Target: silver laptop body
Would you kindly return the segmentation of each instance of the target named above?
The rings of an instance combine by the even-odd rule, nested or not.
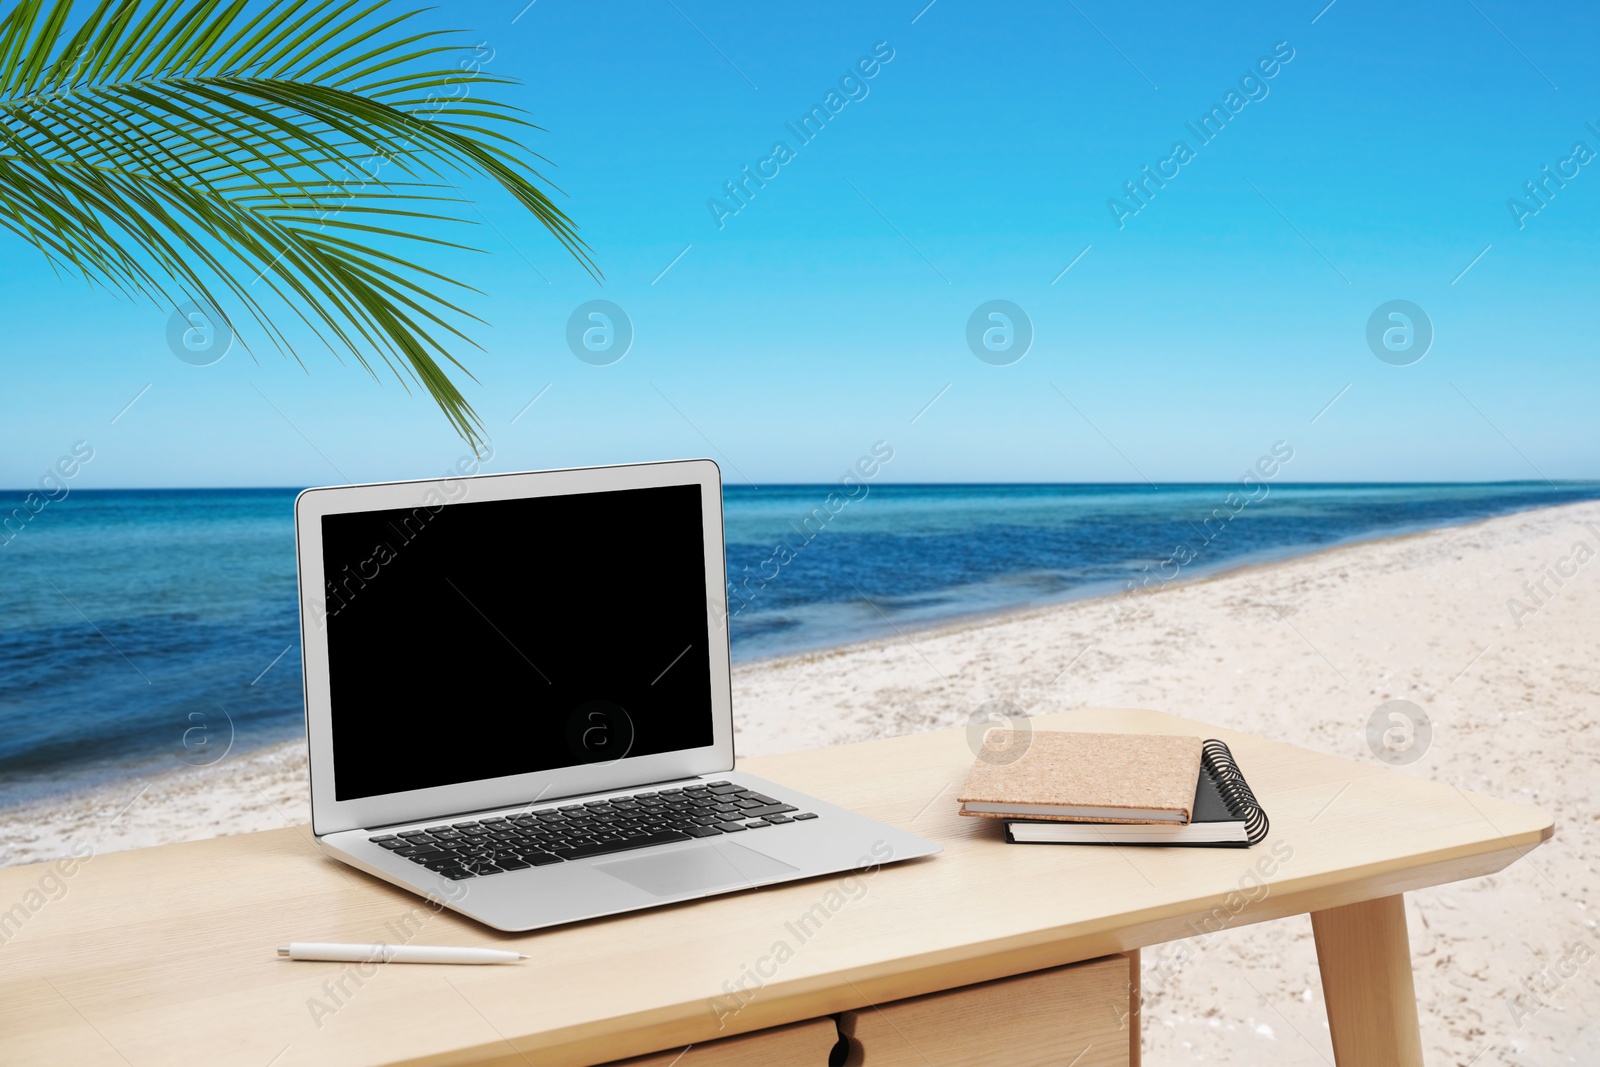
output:
[[[720,472],[710,460],[684,461],[310,489],[296,499],[296,528],[313,833],[328,855],[504,931],[527,930],[780,882],[875,867],[938,852],[938,844],[735,770]]]

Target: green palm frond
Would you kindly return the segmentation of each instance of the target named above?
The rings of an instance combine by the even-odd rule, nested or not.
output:
[[[349,354],[376,377],[375,361],[425,387],[463,438],[476,442],[482,426],[443,365],[465,370],[446,345],[472,342],[461,329],[476,318],[444,295],[471,288],[421,265],[429,249],[471,247],[432,235],[451,223],[466,223],[458,180],[487,180],[512,195],[596,278],[600,274],[570,219],[551,202],[524,138],[537,128],[490,94],[510,80],[484,72],[481,55],[444,32],[410,29],[415,12],[394,12],[387,0],[277,0],[249,5],[243,0],[101,0],[74,16],[72,0],[19,0],[0,23],[0,223],[40,249],[55,268],[117,291],[175,305],[186,298],[212,306],[228,323],[247,318],[276,346],[300,359],[283,326],[273,323],[261,299],[269,293],[336,354]]]

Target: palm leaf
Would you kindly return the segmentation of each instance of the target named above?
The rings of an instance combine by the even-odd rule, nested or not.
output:
[[[482,425],[446,369],[467,370],[452,353],[477,317],[453,302],[468,286],[421,265],[430,247],[472,248],[431,234],[468,223],[458,182],[486,179],[514,198],[596,279],[600,273],[571,220],[552,202],[525,139],[539,129],[492,95],[510,80],[487,72],[451,34],[409,28],[417,12],[394,10],[388,0],[271,0],[247,15],[245,0],[98,0],[76,14],[72,0],[18,0],[0,23],[0,223],[40,250],[54,269],[118,292],[175,306],[186,298],[211,306],[246,343],[238,322],[250,322],[269,343],[301,360],[278,312],[286,311],[336,356],[350,355],[375,378],[380,364],[407,388],[412,381],[429,392],[458,433],[476,444]]]

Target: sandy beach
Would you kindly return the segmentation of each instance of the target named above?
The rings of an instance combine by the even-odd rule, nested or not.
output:
[[[1411,938],[1429,1067],[1526,1067],[1600,1063],[1600,963],[1560,978],[1554,965],[1579,945],[1600,956],[1600,932],[1591,906],[1600,738],[1600,673],[1594,668],[1595,625],[1600,609],[1600,504],[1587,503],[1520,513],[1465,526],[1348,546],[1141,593],[1051,606],[816,653],[741,665],[733,673],[741,755],[757,755],[960,725],[984,702],[1007,699],[1033,715],[1096,706],[1149,707],[1370,763],[1365,727],[1375,707],[1393,698],[1413,701],[1433,720],[1432,744],[1419,760],[1397,771],[1540,805],[1557,818],[1556,838],[1498,876],[1417,893],[1410,898]],[[1322,1065],[1332,1061],[1308,919],[1249,926],[1215,936],[1163,982],[1146,984],[1145,1049],[1151,1064]],[[230,757],[209,768],[184,768],[55,803],[0,811],[0,866],[63,856],[80,840],[105,851],[304,823],[307,813],[304,745],[293,743]],[[1146,952],[1147,974],[1165,950]]]

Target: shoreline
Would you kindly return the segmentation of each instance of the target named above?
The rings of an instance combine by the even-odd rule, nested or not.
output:
[[[1215,569],[1162,581],[1159,586],[1143,591],[1125,589],[954,616],[918,624],[895,625],[896,632],[854,639],[836,644],[730,663],[736,691],[741,676],[783,670],[856,656],[880,655],[905,642],[955,639],[992,628],[1044,621],[1066,610],[1090,610],[1122,602],[1139,602],[1270,573],[1291,566],[1319,564],[1335,554],[1382,547],[1397,548],[1426,538],[1480,529],[1493,524],[1542,517],[1555,518],[1564,512],[1578,510],[1600,511],[1600,501],[1561,504],[1366,537],[1360,536],[1310,549],[1224,562]],[[0,806],[0,830],[47,815],[67,806],[115,812],[119,797],[144,796],[147,791],[190,777],[209,783],[226,778],[236,766],[250,779],[259,768],[298,768],[302,790],[309,788],[305,778],[306,743],[303,735],[232,751],[215,765],[195,767],[173,758],[174,767],[103,775],[87,788],[65,790]],[[33,849],[17,849],[0,836],[0,867],[32,861],[15,855],[33,853]],[[280,826],[307,821],[309,815],[308,801],[283,814]],[[740,702],[735,698],[736,734],[742,734]],[[741,756],[782,750],[762,746]],[[246,803],[239,811],[259,813],[260,807]],[[143,765],[159,766],[159,757],[150,757]],[[246,832],[242,829],[219,829],[219,833]],[[216,823],[219,828],[231,824],[226,818]]]
[[[1138,598],[1139,591],[1124,589],[1106,592],[1097,585],[1094,592],[1066,595],[1000,609],[974,611],[923,622],[891,623],[896,633],[853,638],[845,641],[745,660],[730,660],[731,674],[766,669],[878,647],[908,637],[936,637],[1050,613],[1063,607]],[[1585,506],[1581,503],[1569,503],[1368,536],[1356,535],[1342,541],[1310,548],[1290,546],[1216,564],[1213,569],[1195,568],[1196,573],[1167,580],[1142,595],[1153,596],[1181,587],[1190,587],[1317,557],[1349,547],[1394,543],[1447,530],[1464,529],[1502,519]],[[147,786],[188,770],[204,770],[175,759],[150,756],[131,764],[101,764],[88,768],[83,782],[52,789],[12,803],[0,803],[0,826],[28,813],[50,811],[68,802],[93,800],[104,806],[133,787]],[[303,761],[306,744],[302,727],[299,735],[250,747],[233,749],[219,763],[262,757],[271,764],[299,755]],[[0,842],[0,866],[10,866],[5,845]]]
[[[1396,544],[1435,533],[1468,529],[1506,519],[1591,506],[1598,502],[1582,501],[1539,507],[1427,526],[1403,528],[1369,536],[1360,534],[1324,545],[1292,547],[1281,550],[1266,550],[1250,557],[1226,561],[1187,577],[1169,579],[1144,595],[1156,595],[1175,588],[1197,586],[1287,564],[1314,560],[1329,553],[1370,545]],[[1069,605],[1108,602],[1135,595],[1135,590],[1122,589],[1059,597],[995,610],[964,613],[922,623],[895,624],[896,631],[903,635],[938,635],[963,632],[977,627],[1034,614],[1045,613]],[[894,634],[879,634],[809,649],[782,652],[746,660],[731,660],[733,673],[749,668],[778,666],[789,661],[832,654],[894,641]]]
[[[1561,502],[1527,507],[1548,488],[1527,480],[1492,483],[1275,483],[1272,487],[1286,493],[1371,487],[1374,512],[1346,501],[1325,512],[1316,491],[1299,504],[1294,496],[1281,498],[1286,520],[1269,519],[1280,496],[1261,497],[1265,526],[1257,528],[1245,508],[1218,530],[1195,528],[1197,502],[1190,490],[1213,483],[1182,483],[1170,507],[1142,504],[1128,512],[1134,525],[1105,525],[1076,551],[1001,551],[983,567],[940,568],[908,584],[930,588],[896,592],[905,582],[858,579],[874,599],[816,599],[835,576],[783,574],[776,582],[799,602],[755,600],[736,624],[731,668],[739,672],[910,635],[916,639],[1079,603],[1117,600],[1134,581],[1154,592],[1205,582],[1354,545],[1371,544],[1565,506],[1600,483],[1572,482],[1556,488]],[[126,696],[106,707],[84,699],[60,706],[56,692],[44,692],[30,713],[18,707],[16,747],[0,793],[0,811],[69,801],[70,797],[175,770],[201,752],[175,748],[180,727],[168,720],[181,695],[211,704],[212,693],[180,685],[174,693]],[[248,754],[304,735],[299,678],[291,678],[256,707],[235,734],[238,753]],[[53,655],[48,642],[23,643],[14,661],[22,669]],[[254,675],[258,649],[233,649],[235,670]],[[97,753],[111,726],[126,721],[141,724]],[[960,486],[904,484],[914,496],[922,488],[960,490]],[[1143,499],[1137,485],[1076,486],[1124,490]],[[61,730],[37,728],[41,716],[65,723]],[[1427,494],[1441,485],[1461,488],[1436,500]],[[1484,517],[1471,512],[1504,507],[1524,509]],[[141,489],[115,492],[159,496],[175,491]],[[1011,487],[1024,500],[1036,485],[1019,483]],[[44,768],[28,763],[35,755],[60,761]],[[288,490],[268,487],[241,494],[246,497]],[[869,555],[852,559],[856,569],[872,563]],[[1418,493],[1392,491],[1403,484],[1416,484]],[[225,497],[236,490],[208,488],[207,493]],[[1167,518],[1151,523],[1149,506]],[[169,729],[173,741],[152,746]],[[215,733],[219,743],[226,726],[219,719]],[[1177,543],[1170,552],[1155,545]]]

